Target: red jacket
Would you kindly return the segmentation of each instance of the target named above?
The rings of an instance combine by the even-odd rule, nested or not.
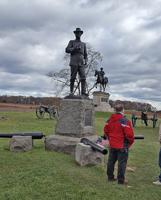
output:
[[[126,117],[125,119],[126,115],[125,117],[122,113],[115,112],[117,113],[112,114],[110,119],[108,119],[105,125],[104,130],[105,135],[109,138],[109,143],[111,148],[118,148],[122,149],[125,148],[129,148],[132,144],[134,141],[134,135],[131,123]]]

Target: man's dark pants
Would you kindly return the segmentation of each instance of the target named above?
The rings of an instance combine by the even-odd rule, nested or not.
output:
[[[128,149],[120,149],[110,148],[109,153],[109,157],[107,165],[107,173],[108,179],[109,181],[113,179],[114,179],[114,166],[117,160],[118,160],[118,170],[117,174],[118,184],[122,184],[124,182],[125,178],[125,173],[126,167],[128,156]]]
[[[161,182],[161,149],[160,147],[159,156],[159,163],[160,169],[159,182]]]

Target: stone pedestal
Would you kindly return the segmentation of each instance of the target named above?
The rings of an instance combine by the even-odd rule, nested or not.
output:
[[[94,107],[93,102],[89,100],[71,99],[63,99],[60,106],[59,116],[57,122],[55,129],[55,135],[61,135],[80,138],[86,136],[94,135],[95,130]]]
[[[79,143],[81,139],[81,138],[85,137],[94,142],[97,142],[98,136],[94,136],[95,130],[94,108],[93,102],[91,100],[75,99],[63,99],[60,106],[58,119],[56,124],[55,131],[55,135],[51,135],[46,137],[45,140],[45,149],[47,150],[65,153],[71,155],[75,156],[76,147],[77,143]]]
[[[18,152],[32,150],[33,148],[33,143],[32,136],[13,136],[10,141],[9,146],[10,144],[10,151]]]
[[[98,136],[94,135],[95,133],[94,104],[91,100],[75,99],[69,99],[67,98],[62,100],[60,107],[59,114],[55,129],[55,135],[51,135],[46,137],[45,140],[45,150],[54,151],[64,153],[69,155],[76,156],[76,160],[81,166],[85,166],[85,165],[89,166],[98,164],[102,166],[104,162],[103,158],[104,158],[103,154],[99,153],[100,152],[93,151],[91,147],[82,143],[80,143],[81,139],[84,137],[95,143],[97,142],[98,138]],[[79,142],[78,150],[77,151],[77,156],[76,153],[76,147]],[[79,147],[83,147],[84,148],[80,149]]]
[[[95,111],[106,112],[112,112],[114,111],[113,107],[112,109],[109,103],[109,98],[110,94],[105,92],[96,91],[94,92],[93,93],[93,103],[95,107]]]
[[[91,147],[92,146],[86,145],[85,145],[82,143],[77,143],[76,149],[76,153],[75,158],[77,163],[81,165],[79,166],[89,166],[100,165],[104,165],[104,155],[96,151],[93,151]]]

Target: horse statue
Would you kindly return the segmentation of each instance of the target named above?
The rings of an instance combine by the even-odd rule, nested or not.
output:
[[[97,80],[96,81],[95,86],[97,89],[97,84],[100,84],[100,91],[101,91],[103,87],[103,91],[105,91],[106,86],[108,82],[108,79],[105,75],[104,77],[105,74],[102,67],[101,69],[100,67],[101,71],[95,70],[95,75],[93,76],[97,76]]]

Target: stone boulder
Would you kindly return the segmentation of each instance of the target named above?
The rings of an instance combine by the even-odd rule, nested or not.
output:
[[[82,138],[72,137],[57,135],[50,135],[45,138],[45,150],[51,151],[60,152],[70,155],[75,156],[76,150],[76,146],[78,142],[79,144]],[[86,138],[92,141],[93,142],[97,142],[98,136],[94,135],[95,136],[87,136]]]
[[[95,151],[91,148],[92,147],[88,145],[84,145],[83,143],[77,143],[76,150],[75,158],[77,163],[81,166],[89,166],[100,165],[104,165],[104,155],[98,152],[99,151]]]
[[[10,144],[10,151],[18,152],[22,152],[30,150],[34,149],[33,148],[33,143],[32,136],[13,136],[10,141],[9,146]]]
[[[73,137],[69,137],[56,135],[50,135],[45,138],[45,150],[59,152],[65,153],[66,154],[75,156],[75,151],[76,145],[79,141],[80,143],[80,138]]]

